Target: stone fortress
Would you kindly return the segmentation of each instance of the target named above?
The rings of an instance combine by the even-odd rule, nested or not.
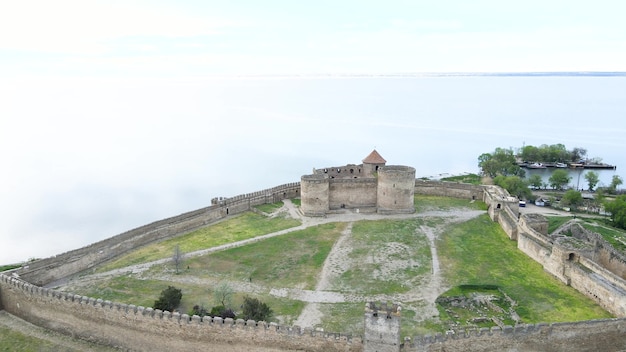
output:
[[[349,164],[345,166],[333,167],[328,167],[321,169],[314,169],[312,175],[305,175],[301,177],[301,212],[307,216],[321,216],[342,209],[355,209],[359,211],[374,212],[383,214],[414,213],[415,168],[408,166],[386,166],[386,160],[374,149],[363,161],[360,165]]]
[[[214,198],[211,206],[155,222],[76,250],[33,262],[11,272],[0,273],[0,309],[37,325],[76,337],[127,350],[150,351],[192,350],[249,351],[380,351],[618,351],[626,349],[626,257],[603,240],[600,236],[572,222],[553,234],[547,235],[547,220],[539,214],[520,214],[517,200],[500,187],[414,179],[415,169],[403,166],[386,166],[383,158],[373,152],[361,164],[315,170],[312,175],[304,175],[300,183],[291,183],[260,191],[229,198]],[[430,336],[400,337],[401,305],[366,303],[364,314],[364,336],[355,336],[271,323],[195,316],[124,304],[57,291],[44,287],[57,280],[79,273],[148,244],[183,234],[208,225],[232,215],[251,210],[256,205],[272,203],[285,199],[301,197],[303,213],[315,216],[323,216],[339,210],[387,213],[409,213],[413,211],[413,193],[482,200],[488,205],[489,218],[499,223],[511,240],[517,241],[518,248],[543,266],[545,270],[600,304],[618,318],[578,322],[508,326],[451,332]]]

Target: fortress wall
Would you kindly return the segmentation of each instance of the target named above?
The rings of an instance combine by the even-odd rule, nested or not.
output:
[[[595,244],[597,248],[596,253],[596,257],[592,258],[614,274],[626,280],[626,255],[615,250],[613,246],[608,243],[600,234],[588,230],[579,224],[574,224],[569,227],[573,237]]]
[[[377,199],[376,201],[377,180],[373,178],[345,179],[336,179],[329,179],[329,208],[332,210],[341,209],[343,204],[347,208],[376,207]]]
[[[289,183],[261,191],[229,198],[223,198],[217,204],[154,222],[75,250],[29,263],[17,271],[21,277],[31,283],[42,286],[67,276],[77,273],[114,258],[147,244],[180,235],[208,225],[229,215],[233,215],[249,210],[251,206],[276,202],[283,199],[298,196],[300,191],[300,183]]]
[[[626,317],[626,283],[619,277],[604,268],[588,258],[580,257],[578,263],[571,263],[568,273],[571,279],[571,286],[600,304],[604,308],[612,314],[619,317]]]
[[[523,325],[515,327],[507,326],[502,329],[497,327],[457,332],[453,334],[418,337],[409,342],[405,342],[403,351],[410,352],[422,352],[426,351],[439,352],[474,352],[529,351],[574,352],[609,351],[618,351],[626,348],[626,319],[606,319],[567,323],[540,324],[534,325]]]
[[[246,352],[253,350],[263,352],[293,350],[320,351],[328,352],[341,351],[362,351],[362,340],[346,335],[313,331],[309,329],[289,328],[272,323],[227,319],[193,316],[116,303],[43,288],[0,274],[0,301],[7,312],[48,329],[95,342],[124,349],[141,351],[210,350],[237,351]]]
[[[551,247],[545,245],[544,241],[539,241],[536,237],[532,236],[525,232],[520,232],[518,235],[517,244],[518,248],[524,253],[543,266],[545,266],[548,259],[549,259],[551,251]]]
[[[483,200],[484,186],[480,185],[475,185],[463,183],[443,181],[439,181],[416,179],[415,182],[415,193],[425,195],[441,196],[465,199],[470,199]]]

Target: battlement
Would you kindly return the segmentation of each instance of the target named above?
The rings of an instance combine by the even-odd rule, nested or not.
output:
[[[168,351],[186,349],[203,351],[208,343],[215,348],[221,346],[223,350],[233,350],[233,345],[241,347],[237,350],[249,349],[249,345],[257,348],[320,351],[362,351],[362,339],[348,334],[324,332],[309,328],[291,327],[260,321],[214,317],[181,314],[152,308],[125,304],[73,294],[36,286],[24,281],[0,273],[0,301],[5,311],[29,321],[36,321],[38,325],[55,330],[71,332],[74,336],[112,346],[123,346],[132,350]],[[164,331],[169,336],[163,340]]]
[[[365,307],[364,332],[364,337],[363,339],[365,352],[399,352],[401,347],[400,338],[400,326],[401,308],[399,304],[389,304],[385,302],[378,304],[374,302],[368,302]]]

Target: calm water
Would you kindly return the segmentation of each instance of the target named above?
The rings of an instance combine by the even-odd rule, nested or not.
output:
[[[295,181],[315,167],[359,163],[375,147],[389,163],[416,166],[417,177],[478,171],[477,157],[498,147],[518,148],[523,145],[564,144],[567,148],[586,147],[589,157],[602,157],[605,162],[618,166],[617,171],[601,172],[601,183],[606,184],[626,166],[626,98],[626,77],[464,77],[354,78],[257,78],[166,81],[97,82],[81,81],[17,86],[8,91],[9,110],[17,121],[25,121],[15,131],[39,143],[31,152],[26,142],[16,147],[26,151],[9,165],[15,178],[3,190],[2,211],[9,215],[0,237],[10,250],[3,253],[0,262],[18,261],[37,256],[48,256],[104,238],[152,221],[205,206],[216,196],[232,196]],[[40,245],[28,248],[25,241]]]

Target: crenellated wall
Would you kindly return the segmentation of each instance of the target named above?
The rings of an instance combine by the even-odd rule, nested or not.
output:
[[[81,248],[51,257],[32,262],[18,271],[20,276],[27,281],[37,285],[42,286],[68,276],[85,270],[128,252],[153,242],[177,236],[195,230],[231,215],[242,213],[257,205],[276,202],[288,198],[300,197],[300,183],[289,183],[261,191],[240,195],[230,198],[213,199],[214,205],[185,213],[151,223]]]
[[[614,319],[583,321],[579,322],[512,326],[486,328],[429,336],[421,336],[405,341],[403,351],[410,352],[485,352],[518,351],[584,352],[609,351],[623,351],[626,347],[626,339],[624,335],[626,331],[626,319]]]
[[[272,323],[206,317],[192,316],[130,305],[120,304],[39,287],[0,273],[0,291],[1,301],[5,310],[14,315],[48,329],[67,334],[82,339],[120,348],[124,350],[147,351],[207,350],[214,351],[275,351],[298,350],[332,352],[337,351],[362,351],[362,341],[360,337],[282,326]]]
[[[626,349],[626,320],[622,318],[569,323],[528,325],[457,332],[452,334],[416,337],[399,345],[399,335],[390,334],[399,326],[399,318],[386,319],[371,314],[364,337],[355,337],[260,322],[192,316],[121,304],[56,291],[39,286],[76,273],[152,242],[183,234],[229,216],[249,210],[254,206],[300,196],[301,183],[291,183],[265,190],[229,198],[214,198],[211,206],[152,223],[80,249],[31,263],[18,271],[23,280],[0,273],[0,308],[23,319],[52,330],[89,340],[125,349],[141,351],[198,350],[248,351],[276,351],[295,350],[318,351],[363,351],[365,340],[377,351],[449,351],[614,351]],[[546,225],[538,216],[519,216],[518,202],[499,187],[470,185],[451,182],[415,180],[415,193],[486,201],[490,217],[499,223],[510,238],[517,241],[519,249],[544,266],[547,271],[596,301],[615,316],[626,317],[626,260],[598,235],[577,227],[571,227],[572,237],[547,235]],[[323,197],[331,187],[327,176],[315,174],[306,185],[324,183],[329,186],[317,190]]]

